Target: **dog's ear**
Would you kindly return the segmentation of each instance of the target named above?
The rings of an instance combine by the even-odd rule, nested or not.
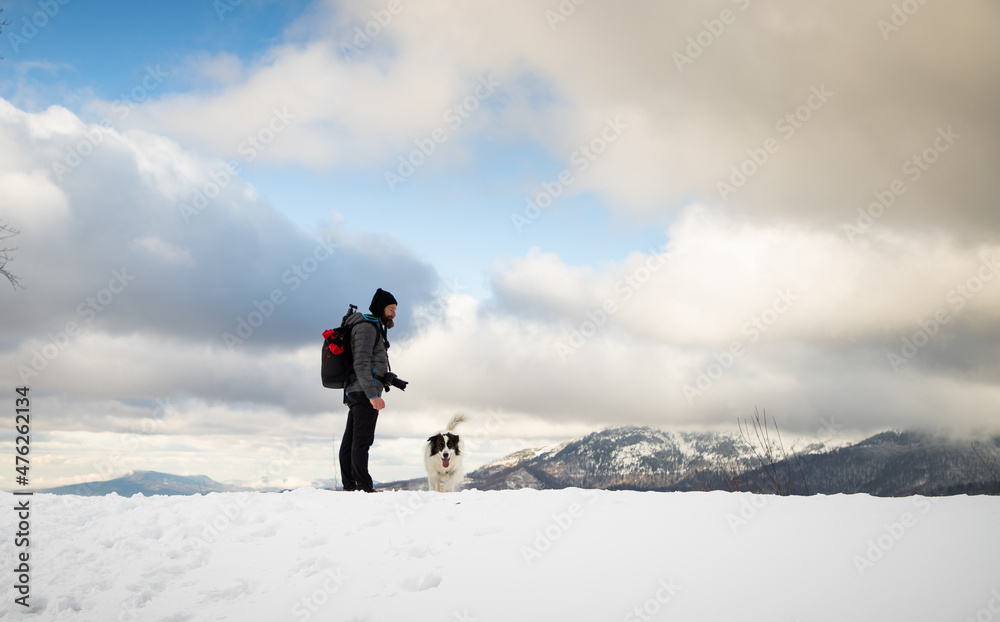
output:
[[[432,436],[427,439],[428,442],[432,442],[435,440],[436,436],[436,435]]]

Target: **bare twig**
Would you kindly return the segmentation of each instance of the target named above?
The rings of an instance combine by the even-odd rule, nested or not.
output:
[[[779,447],[781,451],[782,458],[785,463],[787,471],[787,480],[788,494],[791,494],[791,486],[792,476],[791,463],[785,450],[778,426],[775,419],[772,418],[776,433],[778,437]],[[808,494],[808,486],[806,482],[805,476],[800,457],[793,448],[792,453],[795,463],[803,482],[805,493]],[[766,415],[765,417],[765,425],[766,423]]]
[[[804,469],[798,452],[793,450],[793,456],[801,478],[803,485],[805,494],[808,495],[810,494],[807,482],[805,476]]]
[[[6,270],[5,265],[12,259],[11,254],[17,248],[0,248],[0,275],[7,278],[15,290],[19,287],[23,288],[20,282],[20,278]],[[0,240],[12,237],[21,232],[5,223],[0,223]]]
[[[792,495],[791,483],[793,478],[792,463],[784,446],[778,426],[774,418],[769,424],[765,410],[762,414],[756,407],[753,417],[748,420],[738,420],[738,427],[742,438],[750,447],[755,463],[750,465],[745,480],[749,485],[751,475],[756,479],[752,484],[757,484],[756,477],[763,477],[763,486],[758,487],[762,489],[766,487],[770,492],[780,495]],[[798,468],[806,493],[808,491],[803,468],[798,454],[793,450],[792,455]],[[771,438],[770,425],[774,426],[776,440]]]
[[[9,20],[5,19],[1,20],[0,21],[0,34],[2,34],[2,31],[5,26],[9,26],[10,24]],[[4,9],[0,7],[0,13],[3,13]],[[0,60],[1,60],[5,57],[1,56],[0,56]]]
[[[974,452],[989,472],[999,491],[1000,491],[1000,479],[994,469],[996,462],[996,458],[991,459],[988,463],[985,457],[976,446],[976,442],[972,441],[971,446]]]
[[[782,487],[775,468],[773,446],[769,437],[769,431],[766,424],[766,412],[764,423],[762,423],[759,411],[755,408],[754,416],[749,420],[738,420],[738,426],[742,438],[750,447],[754,458],[768,481],[771,492],[782,495]],[[753,435],[751,436],[751,425],[753,429]]]

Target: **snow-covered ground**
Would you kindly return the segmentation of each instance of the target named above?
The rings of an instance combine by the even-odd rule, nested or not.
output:
[[[29,586],[34,613],[24,619],[90,621],[437,621],[766,621],[1000,621],[1000,497],[878,498],[863,496],[768,497],[728,493],[641,493],[580,490],[434,493],[422,492],[345,493],[301,488],[285,494],[232,493],[187,497],[31,497]],[[0,618],[19,619],[23,608],[16,604],[15,513],[10,509],[23,498],[0,492],[1,586]]]

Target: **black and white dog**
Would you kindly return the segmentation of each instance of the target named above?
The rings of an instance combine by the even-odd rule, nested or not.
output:
[[[464,478],[463,461],[461,453],[460,437],[452,432],[461,423],[467,421],[467,417],[463,414],[456,414],[451,420],[446,429],[430,437],[427,442],[424,453],[425,463],[428,479],[428,490],[440,492],[451,492],[455,490]]]

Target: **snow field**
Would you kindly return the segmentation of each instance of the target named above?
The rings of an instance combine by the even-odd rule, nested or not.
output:
[[[189,497],[81,497],[42,495],[32,496],[31,612],[24,619],[88,621],[381,621],[692,620],[842,621],[887,620],[927,621],[1000,620],[1000,497],[878,498],[862,495],[775,497],[735,493],[646,493],[579,490],[436,493],[422,492],[344,493],[307,488],[281,494],[231,493]],[[0,618],[25,613],[13,601],[14,538],[0,541],[4,572]],[[1,532],[12,533],[12,511],[0,513]],[[12,508],[14,495],[0,492],[4,505]]]

